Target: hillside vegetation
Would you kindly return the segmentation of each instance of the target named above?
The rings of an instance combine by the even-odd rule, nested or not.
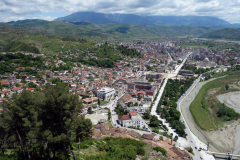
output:
[[[94,45],[94,43],[80,37],[76,38],[74,37],[54,36],[42,31],[39,31],[35,29],[24,28],[18,27],[4,26],[0,25],[0,41],[1,43],[0,48],[0,52],[5,51],[5,52],[12,51],[10,52],[21,51],[26,51],[36,53],[41,53],[49,55],[54,55],[59,53],[60,52],[76,48],[86,48],[90,45]]]
[[[238,40],[239,42],[240,38],[240,29],[238,28],[224,28],[226,29],[222,29],[210,32],[211,33],[207,33],[199,37],[201,38],[205,38],[220,39],[236,40]]]
[[[208,33],[219,28],[196,26],[186,26],[152,25],[147,25],[149,26],[144,25],[122,24],[96,24],[89,22],[71,22],[54,21],[50,22],[41,20],[22,20],[24,21],[19,21],[7,23],[2,23],[2,25],[5,25],[17,27],[24,27],[39,30],[55,36],[68,36],[79,37],[87,39],[99,41],[104,39],[105,40],[113,40],[136,39],[158,39],[161,37],[166,37],[185,36],[189,35],[198,36]]]
[[[140,25],[120,24],[103,24],[99,25],[89,22],[75,22],[73,23],[57,21],[52,21],[52,22],[41,20],[24,20],[20,21],[5,23],[1,23],[0,28],[0,43],[1,41],[0,51],[27,51],[35,53],[41,53],[51,55],[55,55],[61,52],[73,49],[85,49],[91,46],[97,42],[102,42],[102,40],[109,40],[143,39],[160,39],[164,37],[184,36],[189,35],[200,35],[209,32],[215,29],[206,27],[184,26],[144,26]]]

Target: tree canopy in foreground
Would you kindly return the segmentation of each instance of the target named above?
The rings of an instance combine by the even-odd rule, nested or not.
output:
[[[18,158],[16,159],[69,159],[71,155],[75,159],[72,143],[77,141],[87,139],[92,135],[92,125],[91,121],[83,116],[78,116],[79,111],[83,106],[77,95],[69,94],[69,87],[59,83],[55,86],[52,86],[41,92],[35,93],[24,90],[21,95],[13,95],[13,99],[3,103],[4,110],[0,116],[0,146],[3,155],[6,149],[12,149]]]

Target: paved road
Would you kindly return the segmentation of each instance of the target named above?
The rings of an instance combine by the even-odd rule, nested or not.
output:
[[[186,61],[188,57],[188,56],[192,54],[192,52],[188,53],[187,55],[180,65],[178,66],[177,67],[173,72],[173,73],[177,75],[180,70]]]
[[[198,139],[191,131],[186,122],[182,114],[182,112],[180,120],[185,123],[186,129],[186,133],[188,134],[187,139],[180,137],[178,139],[178,144],[177,146],[181,148],[184,147],[190,146],[193,148],[195,155],[193,158],[195,160],[205,159],[206,160],[213,160],[214,158],[212,155],[208,155],[206,152],[202,151],[200,151],[196,150],[200,148],[200,147],[206,150],[207,148],[206,144],[205,144]],[[163,119],[156,113],[157,105],[161,97],[165,87],[168,80],[168,78],[166,78],[163,84],[161,90],[160,88],[159,94],[156,100],[156,102],[153,106],[151,111],[151,115],[153,115],[157,116],[159,120],[163,121],[163,124],[167,126],[168,130],[168,134],[170,134],[172,133],[175,138],[176,134],[178,137],[178,135],[175,131],[175,129],[171,128],[171,126],[167,123],[165,119]],[[186,91],[178,101],[177,103],[178,105],[178,110],[181,112],[180,106],[180,105],[182,101],[190,92],[200,80],[201,76],[198,76],[200,77],[196,80],[194,82],[190,88]],[[179,71],[187,59],[187,57],[192,53],[189,53],[185,58],[182,63],[178,67],[172,74],[178,74]]]

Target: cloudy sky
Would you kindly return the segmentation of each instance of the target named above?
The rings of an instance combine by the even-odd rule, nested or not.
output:
[[[145,15],[186,15],[209,16],[214,16],[225,20],[231,23],[240,23],[240,0],[170,0],[106,0],[0,0],[0,22],[5,22],[26,19],[36,19],[53,20],[56,18],[65,16],[75,12],[84,11],[90,11],[106,13],[129,13]]]

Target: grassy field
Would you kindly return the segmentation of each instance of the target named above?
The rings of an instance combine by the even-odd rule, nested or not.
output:
[[[190,110],[195,121],[200,127],[201,129],[206,130],[213,130],[217,129],[217,127],[214,122],[211,118],[209,111],[204,109],[201,104],[202,99],[205,95],[207,91],[207,88],[210,87],[211,83],[210,81],[209,83],[205,84],[201,89],[198,94],[195,98],[193,102],[192,102],[190,106]]]
[[[211,130],[215,130],[220,126],[221,126],[224,121],[224,119],[218,116],[219,106],[220,108],[221,104],[216,97],[218,95],[223,94],[225,93],[240,90],[233,86],[238,86],[238,82],[240,81],[240,71],[230,71],[232,72],[228,72],[228,74],[226,77],[217,79],[210,82],[209,82],[202,87],[198,94],[193,101],[190,106],[190,110],[195,121],[199,126],[202,130],[211,131]],[[227,84],[232,87],[230,87],[227,91],[225,88],[226,83]]]

